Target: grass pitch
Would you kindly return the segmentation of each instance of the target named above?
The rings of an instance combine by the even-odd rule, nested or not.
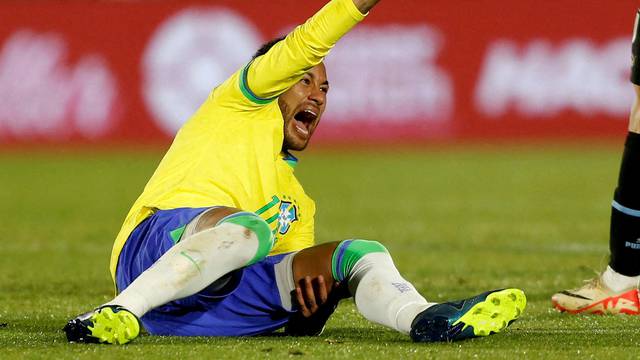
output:
[[[251,338],[182,338],[143,336],[125,347],[67,344],[61,329],[68,319],[109,299],[113,292],[108,272],[108,262],[112,241],[128,209],[161,158],[161,152],[101,153],[0,153],[0,223],[3,235],[0,250],[0,358],[224,358],[228,359],[297,357],[304,358],[512,358],[519,356],[538,358],[635,358],[640,341],[640,317],[569,316],[550,310],[550,297],[554,291],[578,285],[606,265],[609,212],[622,146],[552,147],[545,146],[394,151],[390,152],[312,152],[304,155],[296,171],[307,192],[317,201],[316,231],[319,242],[355,237],[381,240],[387,245],[400,270],[431,302],[462,298],[488,289],[512,286],[524,288],[530,302],[523,317],[502,334],[458,343],[442,344],[412,344],[408,337],[369,323],[359,316],[351,300],[342,303],[322,336],[314,338],[290,338],[277,335]]]

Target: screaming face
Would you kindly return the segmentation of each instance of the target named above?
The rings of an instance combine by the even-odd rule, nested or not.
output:
[[[278,102],[284,121],[284,135],[283,150],[290,150],[299,151],[305,149],[319,122],[325,108],[326,102],[326,96],[329,88],[324,63],[320,64],[312,68],[295,84],[278,98]]]

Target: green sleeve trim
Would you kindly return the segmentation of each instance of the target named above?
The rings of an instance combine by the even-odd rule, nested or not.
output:
[[[266,105],[278,97],[266,98],[262,98],[258,96],[249,88],[248,81],[248,72],[249,68],[253,61],[253,60],[247,64],[242,70],[240,75],[239,82],[240,89],[244,96],[251,101],[257,104],[262,105]]]

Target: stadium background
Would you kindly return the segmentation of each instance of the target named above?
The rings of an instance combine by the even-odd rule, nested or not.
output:
[[[332,89],[328,111],[313,143],[380,143],[450,141],[474,139],[550,138],[620,136],[631,97],[628,85],[629,47],[634,1],[547,1],[521,0],[513,4],[498,0],[452,2],[441,1],[385,3],[337,46],[327,61]],[[85,142],[91,144],[110,142],[137,143],[167,142],[214,86],[246,62],[262,42],[287,32],[315,11],[323,1],[264,1],[156,1],[152,2],[110,1],[75,1],[3,2],[0,7],[0,144]]]
[[[529,296],[527,315],[503,335],[459,345],[414,347],[399,335],[363,321],[351,302],[341,306],[321,339],[163,339],[144,337],[124,349],[67,346],[59,330],[69,317],[107,300],[113,294],[106,266],[112,241],[130,204],[139,193],[179,127],[219,81],[244,64],[261,42],[286,32],[318,9],[324,1],[81,1],[0,1],[0,226],[4,238],[0,250],[0,345],[7,357],[198,357],[223,353],[229,358],[305,356],[327,358],[386,356],[455,358],[531,356],[553,358],[633,356],[627,347],[640,345],[637,318],[573,318],[551,312],[548,299],[555,290],[576,286],[606,264],[609,208],[633,93],[629,84],[630,36],[637,1],[583,1],[571,0],[385,1],[331,53],[327,63],[331,88],[326,116],[296,172],[308,193],[318,202],[317,237],[320,242],[355,236],[381,240],[388,246],[402,272],[431,300],[458,298],[490,288],[519,285]]]

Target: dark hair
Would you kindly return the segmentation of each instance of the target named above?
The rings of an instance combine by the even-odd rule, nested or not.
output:
[[[254,55],[253,54],[252,60],[267,53],[274,45],[281,41],[285,39],[286,36],[282,36],[277,38],[276,38],[269,41],[265,43],[258,49]]]

